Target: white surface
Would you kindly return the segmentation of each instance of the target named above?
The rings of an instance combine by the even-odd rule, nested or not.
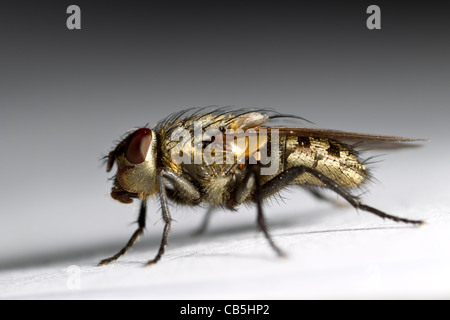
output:
[[[272,299],[327,298],[450,298],[450,228],[449,200],[439,193],[432,196],[417,192],[406,197],[403,192],[382,192],[376,188],[385,198],[375,206],[411,218],[425,218],[428,225],[418,228],[386,221],[362,212],[358,214],[351,208],[336,208],[311,200],[300,192],[286,194],[291,199],[284,205],[270,205],[266,210],[273,238],[290,256],[285,259],[277,258],[253,225],[254,211],[248,210],[227,214],[222,212],[215,215],[206,234],[195,239],[189,235],[200,221],[199,215],[173,213],[175,219],[167,253],[157,265],[145,268],[141,265],[156,253],[162,228],[162,222],[154,223],[156,216],[152,215],[145,238],[128,254],[113,265],[102,267],[94,266],[97,261],[115,252],[127,239],[104,248],[87,248],[73,254],[54,256],[48,262],[8,268],[0,272],[0,298],[37,299],[118,299]],[[73,278],[67,268],[72,265],[80,266],[80,289],[70,289]],[[371,194],[366,197],[368,203],[374,204],[380,198]],[[125,229],[131,234],[134,225]],[[184,210],[178,208],[171,211],[179,212]]]

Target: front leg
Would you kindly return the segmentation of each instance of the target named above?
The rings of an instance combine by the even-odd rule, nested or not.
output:
[[[199,203],[201,199],[201,194],[197,187],[188,180],[172,171],[162,171],[162,177],[168,180],[173,187],[173,193],[171,193],[171,197],[175,201],[185,204],[195,205]]]
[[[161,206],[162,217],[165,223],[165,224],[158,252],[154,259],[148,261],[146,265],[149,266],[158,262],[161,258],[165,251],[165,247],[167,246],[169,233],[170,231],[172,218],[171,217],[168,206],[168,200],[166,191],[163,179],[165,178],[165,171],[161,171],[159,175],[158,183],[159,189],[159,194]]]
[[[172,187],[165,190],[169,199],[173,201],[181,204],[198,205],[201,200],[201,192],[188,180],[172,171],[165,171],[162,176],[169,181]],[[205,232],[214,208],[210,207],[207,212],[203,221],[200,227],[194,234],[196,236],[201,234]]]
[[[115,261],[125,254],[136,242],[143,233],[145,228],[146,222],[146,218],[147,200],[143,199],[141,203],[141,206],[138,219],[138,228],[132,236],[128,242],[123,249],[122,249],[115,255],[109,258],[102,260],[99,264],[99,266],[103,266]]]

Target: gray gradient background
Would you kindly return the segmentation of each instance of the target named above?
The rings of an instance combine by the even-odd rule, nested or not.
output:
[[[447,199],[450,157],[449,146],[450,58],[450,21],[444,9],[433,3],[395,5],[378,2],[382,11],[382,30],[371,31],[366,28],[366,1],[283,4],[240,3],[207,1],[159,2],[144,6],[138,0],[119,3],[96,1],[87,2],[75,1],[82,9],[82,31],[69,31],[66,27],[66,8],[71,3],[63,1],[16,2],[2,6],[0,12],[0,269],[47,262],[83,254],[96,259],[109,254],[120,247],[134,228],[129,223],[135,219],[136,210],[113,201],[108,195],[110,183],[99,159],[109,151],[114,141],[130,128],[156,122],[170,113],[187,107],[212,105],[273,108],[281,112],[293,113],[314,121],[319,127],[358,132],[389,134],[433,139],[424,148],[396,152],[384,157],[376,171],[379,181],[368,195],[368,201],[383,207],[383,200],[410,202],[419,197],[423,202]],[[173,215],[178,222],[173,227],[175,240],[183,241],[183,230],[192,230],[202,216],[179,208]],[[154,252],[163,225],[157,222],[146,242]],[[290,196],[312,207],[317,203],[298,194]],[[243,210],[248,227],[252,225],[254,212]],[[158,215],[151,212],[149,226],[158,221]],[[288,200],[292,212],[299,204]],[[270,214],[271,221],[276,221],[276,214]],[[422,211],[419,216],[426,218],[428,213]],[[150,211],[159,209],[153,203]]]

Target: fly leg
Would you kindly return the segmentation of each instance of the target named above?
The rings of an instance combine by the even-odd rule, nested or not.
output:
[[[214,212],[214,208],[213,207],[209,207],[203,219],[199,228],[192,233],[192,236],[199,236],[203,234],[206,230],[208,226],[213,212]],[[166,192],[169,199],[170,200],[177,203],[184,204],[188,201],[187,198],[183,198],[177,190],[169,188],[166,188]],[[193,205],[198,204],[198,200],[191,204]]]
[[[362,203],[359,198],[353,195],[333,181],[319,172],[311,168],[303,166],[289,168],[266,183],[263,187],[262,197],[264,198],[273,195],[291,183],[301,175],[307,173],[312,175],[318,179],[329,189],[333,191],[342,197],[356,209],[358,209],[372,213],[384,219],[389,219],[394,221],[418,225],[424,224],[424,221],[407,219],[387,214],[377,209]]]
[[[172,219],[169,210],[168,203],[168,199],[163,179],[164,179],[166,172],[162,171],[159,176],[158,182],[159,188],[159,194],[161,206],[162,217],[165,223],[159,249],[157,255],[151,260],[147,262],[146,266],[152,265],[156,263],[160,260],[164,253],[168,242],[168,236],[170,231]]]
[[[173,172],[174,171],[165,170],[160,172],[158,182],[162,217],[165,223],[159,249],[157,255],[151,260],[147,262],[147,266],[157,263],[162,257],[165,252],[165,249],[167,245],[172,220],[168,205],[169,196],[171,200],[178,202],[187,203],[194,205],[199,203],[201,199],[201,192],[188,180]],[[164,179],[172,185],[173,189],[169,188],[168,191],[164,183]]]
[[[200,202],[201,194],[195,185],[194,185],[188,180],[172,171],[166,170],[162,173],[162,177],[168,181],[173,187],[174,192],[170,196],[174,201],[179,202],[185,204],[195,205]]]
[[[214,212],[214,208],[212,206],[210,207],[209,207],[205,215],[199,228],[193,234],[193,236],[197,236],[201,235],[205,232],[207,228],[213,212]]]
[[[195,205],[199,203],[201,198],[201,194],[195,186],[188,180],[177,174],[172,171],[166,170],[163,175],[165,179],[170,182],[173,188],[167,188],[166,190],[168,198],[173,201],[178,203]],[[199,229],[192,234],[195,236],[200,235],[206,231],[211,215],[214,210],[213,207],[210,207],[207,212]]]
[[[262,187],[260,181],[260,167],[257,165],[250,165],[248,170],[241,184],[235,193],[235,200],[239,205],[246,200],[249,195],[250,197],[253,190],[254,190],[253,200],[256,204],[257,208],[257,223],[259,228],[263,233],[269,244],[278,256],[285,256],[285,254],[275,243],[269,233],[267,227],[266,221],[263,212],[262,204],[263,196]]]
[[[345,207],[348,205],[347,204],[338,200],[334,199],[331,198],[324,194],[320,191],[315,188],[309,187],[304,187],[304,189],[308,191],[312,196],[318,200],[324,201],[338,207]]]
[[[126,253],[136,242],[143,233],[145,228],[146,222],[146,207],[147,209],[146,203],[147,203],[146,199],[142,199],[138,220],[138,228],[132,236],[129,241],[124,248],[120,250],[117,254],[109,258],[100,261],[99,266],[103,266],[115,261]]]

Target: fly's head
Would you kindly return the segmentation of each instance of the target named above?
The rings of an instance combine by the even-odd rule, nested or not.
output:
[[[111,195],[114,199],[124,203],[131,203],[135,197],[142,199],[156,192],[157,184],[157,180],[156,159],[157,155],[156,144],[156,135],[153,130],[146,128],[140,128],[130,133],[125,139],[120,142],[114,150],[109,153],[107,163],[107,172],[110,172],[115,162],[117,166],[117,171],[115,180]]]

